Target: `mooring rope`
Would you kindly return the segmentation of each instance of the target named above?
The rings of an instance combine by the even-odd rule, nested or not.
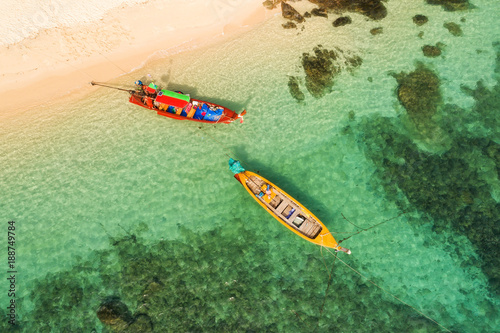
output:
[[[120,67],[115,63],[108,58],[99,51],[97,51],[99,54],[100,55],[105,59],[116,67],[120,70],[125,74],[127,74],[127,72],[123,69]]]
[[[360,276],[375,286],[391,296],[403,304],[411,308],[415,311],[436,324],[448,332],[452,332],[450,330],[421,311],[417,309],[411,305],[402,300],[393,294],[377,284],[349,265],[344,261],[341,259],[334,253],[329,249],[325,247],[327,251],[333,255],[334,257],[340,261],[346,266]]]
[[[364,231],[367,231],[378,226],[393,220],[401,216],[402,215],[406,214],[406,211],[404,211],[402,212],[396,216],[378,223],[367,228],[362,228],[357,226],[351,222],[341,213],[342,217],[347,221],[353,225],[361,229],[357,232],[339,241],[338,244],[339,244],[355,235],[356,235]]]
[[[336,256],[333,262],[331,270],[329,271],[328,271],[328,267],[326,263],[326,259],[324,258],[322,250],[323,250],[324,246],[321,246],[321,250],[320,251],[323,262],[327,271],[328,273],[329,272],[329,276],[327,286],[324,297],[322,305],[320,309],[320,314],[316,328],[313,331],[313,333],[319,328],[319,323],[321,319],[326,301],[328,292],[331,285],[332,280],[333,270],[335,266]]]

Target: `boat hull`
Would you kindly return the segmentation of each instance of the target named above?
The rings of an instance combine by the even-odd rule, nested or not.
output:
[[[291,196],[265,178],[250,171],[245,171],[235,175],[235,177],[245,188],[250,195],[269,213],[277,220],[291,231],[306,240],[317,245],[331,248],[343,251],[350,254],[350,251],[339,246],[335,239],[324,224],[311,212]],[[321,231],[313,238],[307,236],[300,231],[294,224],[286,222],[286,218],[280,217],[276,211],[263,199],[257,195],[251,190],[247,184],[251,177],[256,177],[264,182],[265,185],[269,185],[273,193],[279,193],[285,197],[298,207],[301,213],[309,217],[321,226]],[[268,197],[272,197],[270,193]]]
[[[206,104],[214,106],[223,109],[223,112],[220,118],[216,121],[205,120],[192,118],[174,113],[169,112],[157,109],[153,104],[149,105],[145,104],[142,100],[143,96],[134,94],[131,94],[129,101],[131,103],[142,107],[148,109],[156,111],[158,115],[164,116],[170,118],[178,120],[186,120],[203,123],[208,123],[212,124],[221,123],[230,123],[237,119],[241,118],[244,113],[241,115],[231,110],[219,105],[195,99],[191,99],[192,102],[197,102],[200,104]]]

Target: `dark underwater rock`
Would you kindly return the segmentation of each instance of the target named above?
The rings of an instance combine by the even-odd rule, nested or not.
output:
[[[282,12],[282,16],[287,19],[297,21],[295,22],[300,23],[304,22],[304,17],[296,10],[290,5],[288,3],[282,2],[281,4]]]
[[[466,236],[475,247],[480,260],[463,253],[464,265],[480,267],[488,279],[490,290],[500,296],[500,205],[493,196],[492,186],[500,176],[500,145],[498,141],[498,128],[500,128],[500,83],[497,76],[497,84],[489,90],[479,81],[474,89],[462,87],[463,91],[475,99],[475,103],[471,110],[465,110],[453,105],[446,105],[440,117],[439,124],[452,138],[449,149],[445,153],[433,154],[421,151],[409,137],[401,133],[401,124],[392,119],[378,116],[367,118],[354,132],[358,131],[364,134],[362,144],[366,146],[365,152],[377,167],[377,175],[390,199],[395,201],[403,210],[409,209],[406,200],[419,211],[430,215],[434,221],[433,230],[438,233],[452,231]],[[497,54],[495,73],[500,73],[500,45],[496,44]],[[405,199],[401,199],[398,191],[403,191]],[[458,251],[461,244],[456,244]]]
[[[265,7],[270,10],[276,8],[278,5],[283,0],[267,0],[262,3],[264,7]]]
[[[262,3],[264,7],[265,7],[270,10],[274,8],[275,6],[274,7],[274,2],[271,0],[267,0]]]
[[[314,16],[318,16],[328,18],[328,16],[327,12],[325,8],[315,8],[311,10],[311,14]]]
[[[492,134],[492,138],[496,141],[500,141],[500,136],[499,132],[500,124],[500,118],[498,115],[500,111],[500,83],[498,83],[490,90],[480,81],[478,81],[475,88],[473,89],[463,86],[461,88],[463,92],[474,98],[475,104],[471,115],[473,117],[470,122],[482,124],[486,131]],[[493,154],[496,165],[498,177],[500,178],[500,164],[498,159],[499,155]],[[497,54],[497,60],[498,63],[496,71],[500,74],[500,54]]]
[[[97,311],[97,316],[100,321],[104,324],[111,327],[113,330],[117,330],[119,331],[125,329],[132,320],[133,318],[126,305],[119,300],[119,299],[115,297],[111,297],[102,303]]]
[[[310,18],[312,16],[311,13],[307,12],[305,12],[303,16],[306,18]]]
[[[153,296],[159,292],[164,288],[164,284],[156,277],[155,277],[152,282],[150,282],[142,293],[143,297],[143,298],[142,302]]]
[[[81,259],[68,271],[53,273],[37,280],[29,299],[33,304],[33,311],[20,318],[20,327],[26,327],[25,332],[87,332],[100,331],[108,333],[114,331],[111,327],[103,327],[92,309],[99,304],[99,295],[104,290],[119,290],[124,299],[137,301],[137,313],[128,327],[118,333],[158,332],[311,332],[308,322],[315,325],[318,318],[307,313],[316,313],[321,302],[325,301],[324,314],[326,318],[318,332],[337,332],[340,324],[345,332],[357,332],[360,322],[368,322],[373,332],[406,332],[408,325],[423,332],[438,333],[440,328],[408,307],[400,306],[388,299],[376,288],[369,288],[363,278],[349,270],[343,272],[343,278],[335,282],[336,292],[325,297],[314,291],[325,289],[326,281],[323,262],[318,257],[318,250],[298,237],[284,237],[277,243],[262,241],[269,233],[285,232],[282,226],[270,224],[268,231],[252,227],[258,220],[242,216],[227,221],[232,227],[215,227],[209,231],[191,230],[179,224],[178,237],[153,243],[140,235],[134,240],[129,237],[114,240],[116,245],[109,249],[93,251],[88,261]],[[85,297],[78,303],[72,303],[70,296],[76,285],[85,290]],[[288,249],[287,256],[269,259],[278,244]],[[144,289],[155,290],[146,303],[142,303]],[[308,321],[303,323],[285,308],[293,309]],[[0,331],[10,332],[13,328],[5,321],[0,326]],[[164,280],[161,288],[154,282],[156,276]],[[360,309],[383,309],[379,311],[357,311]],[[389,310],[392,317],[383,316]],[[340,302],[344,302],[342,307],[335,307]],[[290,272],[300,275],[300,280]]]
[[[427,57],[437,57],[441,55],[441,49],[437,46],[428,45],[424,45],[422,48],[423,54]]]
[[[294,99],[295,98],[298,101],[302,101],[305,99],[305,95],[303,93],[300,89],[299,85],[299,81],[296,77],[292,76],[289,79],[288,85],[290,93]]]
[[[413,21],[417,26],[421,26],[429,21],[427,17],[423,15],[418,14],[413,17]]]
[[[450,11],[454,11],[465,10],[473,8],[473,7],[469,2],[468,0],[426,0],[427,3],[431,5],[438,5],[442,6],[445,10]]]
[[[442,25],[453,35],[456,36],[462,36],[463,34],[460,25],[457,24],[453,22],[447,22]]]
[[[500,205],[492,198],[490,186],[479,175],[483,164],[474,162],[476,158],[487,159],[498,154],[500,145],[489,139],[475,139],[461,136],[461,132],[456,132],[452,145],[448,151],[440,155],[423,152],[405,135],[401,134],[400,129],[401,124],[393,124],[390,118],[375,116],[362,121],[353,131],[363,133],[362,145],[366,145],[364,151],[377,167],[376,176],[382,184],[390,200],[394,200],[402,210],[412,209],[406,204],[406,200],[419,211],[430,215],[434,221],[433,230],[438,233],[451,229],[455,232],[465,235],[478,250],[482,262],[477,262],[466,254],[463,255],[468,265],[481,267],[484,273],[488,276],[491,289],[500,294],[500,225],[499,221]],[[405,200],[399,195],[400,190],[404,195]]]
[[[316,98],[319,98],[330,92],[333,86],[335,77],[344,69],[352,72],[354,68],[359,67],[362,63],[362,59],[356,55],[351,55],[337,48],[334,50],[329,50],[324,48],[320,45],[319,45],[313,49],[314,54],[304,53],[301,60],[304,71],[306,75],[305,80],[305,85],[310,94]]]
[[[398,83],[397,95],[399,100],[406,110],[412,119],[427,120],[435,114],[438,106],[441,102],[440,83],[439,79],[436,74],[419,63],[415,71],[408,74],[402,73],[394,75]]]
[[[337,27],[346,25],[352,23],[352,21],[350,17],[348,16],[342,16],[344,17],[340,17],[333,21],[332,24],[335,27]]]
[[[320,8],[324,8],[338,13],[344,11],[358,12],[372,19],[377,20],[383,19],[387,14],[387,9],[383,4],[381,0],[308,0],[311,2],[317,4]]]
[[[333,61],[337,59],[336,51],[324,49],[320,46],[314,48],[314,56],[304,52],[302,59],[302,65],[306,75],[305,84],[307,89],[311,94],[313,96],[317,98],[324,96],[325,93],[330,91],[333,84],[333,79],[340,71],[340,67]]]
[[[387,10],[380,0],[359,0],[354,3],[353,7],[355,12],[358,12],[374,20],[379,20],[385,18],[387,15]]]
[[[288,23],[282,24],[283,28],[288,29],[298,28],[297,27],[297,25],[293,22],[291,21],[286,22]]]
[[[373,35],[377,35],[383,33],[383,27],[377,27],[372,29],[371,28],[370,33]]]
[[[153,324],[151,319],[148,315],[144,314],[140,314],[135,317],[133,321],[123,332],[124,333],[144,333],[153,332]]]

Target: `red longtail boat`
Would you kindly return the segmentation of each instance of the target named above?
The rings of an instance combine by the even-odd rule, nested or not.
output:
[[[223,106],[213,103],[192,98],[188,95],[178,91],[172,91],[164,89],[159,89],[153,82],[147,86],[142,84],[143,83],[137,80],[138,89],[131,90],[108,86],[103,84],[92,81],[91,84],[129,92],[129,102],[142,107],[155,111],[160,115],[179,120],[187,120],[205,123],[230,123],[238,119],[243,123],[243,117],[246,113],[246,109],[239,114]]]

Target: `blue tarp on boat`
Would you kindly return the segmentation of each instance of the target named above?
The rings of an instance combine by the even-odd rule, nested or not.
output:
[[[223,109],[211,110],[209,109],[203,119],[209,121],[218,121],[222,115],[223,111]]]
[[[202,106],[197,109],[193,117],[195,119],[202,120],[206,114],[208,110],[208,106],[206,104],[202,104]]]

